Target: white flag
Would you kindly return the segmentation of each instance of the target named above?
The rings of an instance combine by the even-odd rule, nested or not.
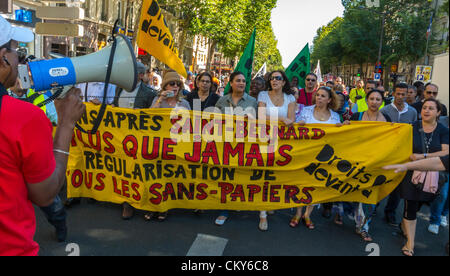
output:
[[[257,77],[264,77],[267,72],[267,67],[265,62],[263,65],[258,72],[258,74],[257,72],[253,79],[255,79]]]
[[[318,78],[317,82],[318,80],[318,83],[323,82],[321,71],[320,64],[320,60],[319,60],[316,68],[314,72],[317,76]]]

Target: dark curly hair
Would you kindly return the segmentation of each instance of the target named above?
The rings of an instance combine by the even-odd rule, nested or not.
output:
[[[291,90],[291,87],[290,82],[285,72],[281,70],[277,70],[272,72],[268,75],[268,79],[266,83],[266,86],[268,90],[269,91],[273,90],[271,84],[271,79],[273,74],[275,73],[279,73],[282,75],[283,79],[284,82],[285,80],[285,84],[282,89],[282,90],[285,94],[292,95],[295,93]]]

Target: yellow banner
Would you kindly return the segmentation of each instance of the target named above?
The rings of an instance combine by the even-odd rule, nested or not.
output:
[[[144,0],[142,6],[137,42],[138,46],[186,78],[187,74],[186,70],[178,54],[178,50],[175,46],[175,42],[166,22],[159,6],[156,0]]]
[[[338,127],[331,125],[295,125],[289,128],[277,124],[260,125],[255,121],[219,114],[163,109],[134,110],[108,107],[99,131],[93,136],[75,130],[70,151],[67,175],[68,197],[87,197],[102,201],[117,203],[127,202],[136,208],[151,211],[164,211],[175,208],[188,209],[268,210],[283,209],[312,204],[343,201],[375,204],[390,194],[406,175],[380,169],[385,165],[407,162],[412,152],[412,130],[410,125],[372,122],[354,122],[349,126]],[[80,125],[88,129],[98,114],[99,107],[87,103],[87,113],[82,117]]]

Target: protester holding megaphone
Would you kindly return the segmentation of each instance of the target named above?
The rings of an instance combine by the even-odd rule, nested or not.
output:
[[[14,86],[18,75],[18,66],[19,60],[17,52],[18,42],[29,42],[34,39],[34,35],[29,29],[14,27],[0,15],[0,71],[0,191],[0,226],[0,255],[38,255],[39,247],[33,239],[36,227],[36,222],[33,203],[39,206],[46,206],[50,205],[64,183],[70,144],[75,124],[85,111],[85,105],[81,102],[79,89],[70,89],[65,98],[55,102],[59,120],[54,139],[52,135],[52,125],[43,112],[36,106],[13,98],[7,95],[7,88]]]

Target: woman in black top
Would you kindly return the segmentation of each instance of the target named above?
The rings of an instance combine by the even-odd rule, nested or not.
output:
[[[354,113],[351,118],[352,121],[372,121],[389,122],[393,122],[389,116],[382,114],[379,110],[381,106],[385,99],[384,96],[384,92],[379,90],[375,89],[369,92],[366,96],[367,105],[369,109],[367,111]]]
[[[434,99],[428,99],[424,101],[421,113],[423,121],[418,121],[413,124],[413,154],[409,157],[413,161],[434,157],[441,157],[449,154],[449,130],[444,125],[437,123],[442,109],[440,102]],[[400,226],[401,230],[407,239],[407,243],[402,249],[403,254],[409,256],[414,255],[414,242],[417,219],[417,213],[424,203],[433,201],[437,194],[428,193],[416,188],[416,185],[412,184],[411,179],[414,172],[408,171],[407,175],[400,185],[400,193],[405,203],[404,214],[402,222]]]
[[[387,122],[391,122],[391,119],[387,116],[381,113],[379,110],[381,106],[384,101],[384,92],[375,89],[370,91],[366,96],[367,104],[369,108],[368,111],[359,113],[359,112],[352,115],[351,120],[354,121],[370,121]],[[353,208],[355,213],[356,231],[357,234],[361,235],[362,239],[367,242],[371,242],[372,238],[369,234],[369,227],[376,209],[376,205],[359,203],[358,204],[354,204]]]
[[[212,87],[212,76],[207,72],[203,72],[196,78],[194,90],[186,96],[186,100],[190,103],[191,110],[198,111],[203,111],[209,107],[215,107],[216,103],[220,98],[220,96],[216,94]],[[199,108],[193,104],[197,101],[194,100],[200,101]],[[198,109],[201,108],[201,110]]]

